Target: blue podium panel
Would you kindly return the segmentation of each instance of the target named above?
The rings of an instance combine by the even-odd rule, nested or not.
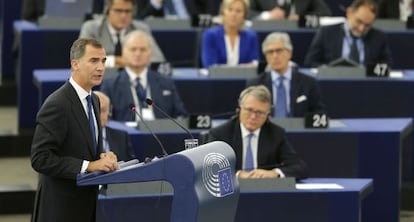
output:
[[[327,183],[334,183],[343,187],[343,189],[323,189],[303,190],[281,191],[246,190],[240,189],[240,194],[235,221],[240,222],[263,221],[278,221],[301,222],[305,221],[332,222],[357,222],[361,221],[361,212],[364,213],[365,209],[361,206],[365,198],[372,190],[372,179],[327,179],[313,178],[301,181],[302,184]],[[97,209],[97,221],[106,222],[115,222],[119,221],[126,222],[139,220],[142,221],[168,221],[171,209],[171,204],[172,194],[167,194],[153,193],[144,195],[109,196],[101,195],[99,197]],[[220,215],[211,215],[211,221],[216,221],[220,219]]]
[[[153,159],[152,162],[134,164],[110,173],[95,173],[78,175],[77,181],[77,185],[82,186],[105,184],[113,184],[130,183],[154,181],[167,181],[174,189],[174,196],[172,202],[170,221],[175,222],[189,221],[210,222],[212,215],[221,215],[213,221],[225,222],[234,220],[236,212],[239,195],[239,184],[235,174],[235,154],[231,147],[225,143],[220,141],[216,141],[199,146],[198,148],[190,149],[158,159]],[[131,214],[132,218],[136,218],[137,215]],[[100,219],[96,221],[104,221]]]
[[[402,119],[393,118],[389,119],[340,119],[340,125],[326,129],[292,129],[286,128],[287,136],[292,145],[310,167],[310,177],[373,178],[375,187],[373,194],[365,200],[364,207],[365,211],[362,215],[363,221],[398,221],[399,216],[402,154],[403,144],[405,140],[411,140],[412,122],[410,118]],[[128,127],[121,123],[110,121],[108,125],[128,132],[131,137],[136,156],[142,160],[146,157],[158,156],[162,154],[161,150],[149,132],[144,132]],[[178,129],[174,131],[155,131],[162,142],[169,145],[166,152],[173,153],[181,151],[184,146],[183,139],[189,137],[186,133]],[[193,135],[197,135],[200,131],[192,130]]]

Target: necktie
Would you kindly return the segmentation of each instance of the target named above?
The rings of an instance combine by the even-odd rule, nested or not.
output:
[[[165,0],[164,2],[164,6],[166,11],[168,15],[176,15],[177,13],[176,11],[173,3],[172,0]]]
[[[360,62],[359,55],[359,53],[357,45],[357,39],[356,37],[352,37],[352,42],[350,50],[350,54],[349,58],[357,62],[358,63]]]
[[[121,43],[120,33],[118,32],[116,33],[117,39],[117,41],[115,45],[115,53],[114,51],[115,56],[121,56],[122,52],[122,48]]]
[[[286,93],[286,90],[284,85],[283,82],[285,78],[286,77],[280,76],[278,79],[277,92],[277,96],[275,105],[275,117],[278,118],[284,118],[288,117]]]
[[[248,139],[248,142],[246,150],[245,163],[245,169],[246,171],[250,171],[254,169],[253,156],[252,148],[251,144],[251,140],[254,135],[255,134],[251,133],[247,135]]]
[[[136,85],[135,89],[137,94],[137,99],[138,97],[139,104],[141,108],[147,107],[145,102],[144,102],[146,98],[146,91],[142,85],[140,81],[140,79],[138,76],[136,79]]]
[[[92,136],[93,142],[93,143],[95,150],[95,152],[97,147],[96,140],[95,124],[94,120],[92,112],[93,112],[91,96],[89,94],[86,98],[87,102],[87,107],[89,123]]]

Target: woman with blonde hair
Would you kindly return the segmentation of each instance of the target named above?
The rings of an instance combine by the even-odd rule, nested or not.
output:
[[[222,24],[205,30],[203,34],[202,41],[201,55],[202,59],[202,67],[207,68],[213,65],[225,65],[234,66],[242,64],[245,65],[257,65],[258,59],[259,44],[257,34],[255,31],[244,27],[245,20],[249,9],[249,4],[248,0],[223,0],[220,11],[222,18]]]

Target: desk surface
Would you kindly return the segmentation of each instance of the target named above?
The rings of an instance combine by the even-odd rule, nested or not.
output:
[[[311,217],[313,221],[324,222],[354,222],[361,221],[361,214],[365,210],[362,204],[364,200],[373,191],[373,179],[321,178],[309,178],[300,182],[308,185],[317,183],[321,184],[332,183],[342,186],[344,189],[322,189],[263,192],[259,190],[249,191],[240,190],[240,196],[235,221],[241,222],[248,221],[274,221],[275,213],[281,221],[298,222],[308,221]],[[129,195],[123,195],[109,196],[99,195],[97,210],[97,219],[102,222],[111,221],[120,221],[127,222],[136,220],[135,212],[140,212],[140,219],[144,221],[155,221],[154,217],[159,218],[156,221],[168,221],[172,197],[172,193],[162,194]]]

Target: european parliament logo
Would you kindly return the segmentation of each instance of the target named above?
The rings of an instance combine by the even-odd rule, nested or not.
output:
[[[203,183],[205,187],[209,192],[211,194],[216,197],[223,197],[234,193],[234,185],[232,179],[232,174],[230,164],[227,158],[223,155],[219,153],[210,153],[205,156],[204,161],[202,175],[203,179]]]

